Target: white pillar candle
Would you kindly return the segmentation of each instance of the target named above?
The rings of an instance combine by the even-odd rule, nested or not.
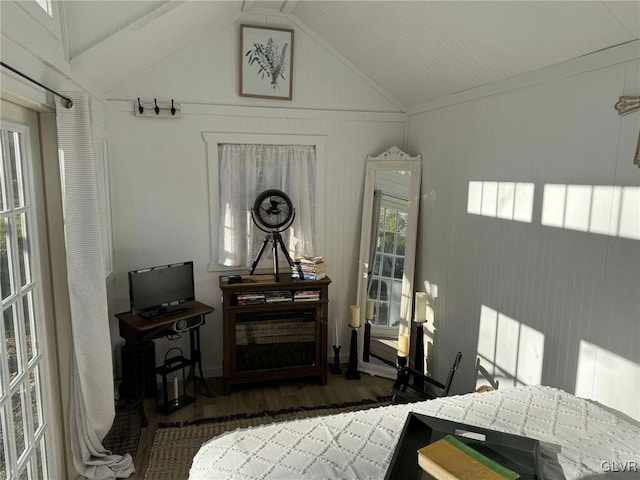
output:
[[[174,375],[173,382],[174,395],[174,399],[177,400],[179,397],[178,378],[177,375]]]
[[[416,322],[422,323],[426,321],[426,314],[427,298],[425,292],[416,292],[415,297],[415,310],[414,317]]]
[[[398,341],[398,350],[397,355],[400,357],[407,357],[409,354],[409,337],[407,334],[401,333],[403,334],[399,334]]]
[[[357,305],[354,305],[350,306],[350,324],[349,322],[350,327],[355,328],[359,327],[360,325],[360,307]]]
[[[373,319],[374,313],[374,301],[370,299],[368,299],[366,303],[366,310],[365,317],[368,321],[369,320]]]
[[[337,317],[334,317],[335,329],[335,346],[339,346],[340,345],[339,340],[339,336],[338,321]]]

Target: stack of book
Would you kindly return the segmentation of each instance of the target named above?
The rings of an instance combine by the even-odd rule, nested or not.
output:
[[[298,268],[293,269],[292,276],[293,279],[311,280],[313,281],[322,279],[326,277],[325,264],[321,256],[308,256],[296,259],[295,263],[297,268],[299,266],[304,278],[301,278]]]
[[[246,305],[261,304],[265,304],[265,294],[260,291],[255,291],[253,292],[248,292],[238,293],[236,296],[237,304],[240,306]]]
[[[320,301],[320,290],[299,290],[294,292],[294,302],[316,302]]]
[[[499,464],[451,435],[447,436],[418,450],[418,464],[426,474],[438,480],[455,480],[466,479],[489,480],[515,480],[519,478],[519,474]]]
[[[292,294],[290,290],[272,290],[265,292],[265,299],[267,304],[276,303],[280,303],[291,302],[293,301]]]

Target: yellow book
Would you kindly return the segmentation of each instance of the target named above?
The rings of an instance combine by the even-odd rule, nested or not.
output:
[[[465,444],[453,436],[450,435],[418,450],[418,463],[424,471],[438,480],[516,480],[520,476],[515,472],[506,468]]]

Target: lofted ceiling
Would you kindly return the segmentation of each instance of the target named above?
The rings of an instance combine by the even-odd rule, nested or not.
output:
[[[640,2],[548,1],[472,1],[315,1],[311,0],[247,1],[93,1],[65,1],[64,12],[72,70],[105,92],[195,39],[230,24],[246,15],[288,15],[294,24],[304,29],[335,52],[371,81],[403,110],[419,104],[568,60],[640,38]]]

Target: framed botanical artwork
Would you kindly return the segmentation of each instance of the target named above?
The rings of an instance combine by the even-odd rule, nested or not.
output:
[[[640,167],[640,132],[639,130],[638,138],[638,142],[635,155],[633,162],[639,169]]]
[[[249,25],[241,25],[240,86],[240,96],[275,99],[292,100],[293,53],[294,31],[289,29]]]

